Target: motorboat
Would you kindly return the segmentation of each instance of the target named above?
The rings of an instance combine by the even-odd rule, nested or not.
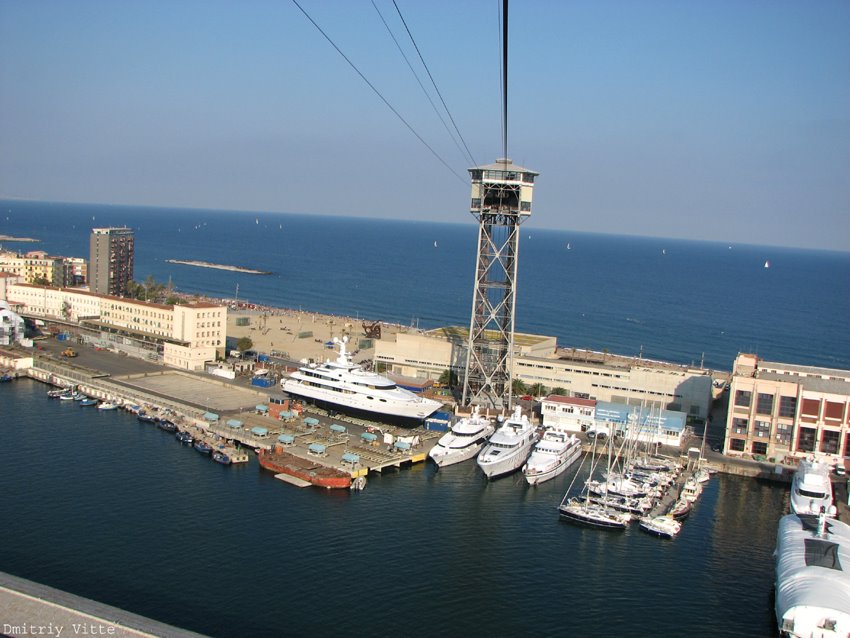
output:
[[[665,515],[664,516],[646,517],[640,519],[640,528],[647,533],[664,538],[674,538],[681,530],[681,523],[671,516]]]
[[[98,400],[93,398],[85,398],[79,400],[79,406],[84,407],[94,406],[98,404]]]
[[[405,422],[420,422],[438,410],[442,404],[438,401],[422,397],[397,385],[386,377],[364,369],[361,365],[352,362],[351,355],[346,349],[348,337],[342,339],[334,338],[333,343],[339,347],[338,357],[321,364],[306,364],[281,381],[281,389],[290,395],[339,411],[363,414],[373,418]]]
[[[200,453],[205,455],[209,455],[213,452],[212,446],[205,442],[201,440],[196,440],[193,445],[194,449]]]
[[[693,503],[697,501],[703,490],[702,485],[691,475],[685,482],[680,493],[680,498]]]
[[[491,421],[480,413],[477,405],[470,416],[462,418],[452,425],[447,433],[443,435],[429,453],[430,458],[440,467],[451,465],[473,458],[481,449],[495,431],[495,427]]]
[[[830,477],[830,466],[813,458],[801,460],[792,480],[790,502],[791,513],[802,515],[818,515],[822,510],[827,511],[833,503],[833,495]]]
[[[704,483],[709,481],[711,476],[707,468],[700,468],[695,472],[694,477],[699,483]]]
[[[226,454],[219,451],[215,451],[212,455],[212,460],[218,463],[225,465],[230,465],[232,462],[231,458]]]
[[[166,419],[161,419],[157,424],[158,427],[165,432],[174,433],[177,431],[177,425],[173,422]]]
[[[482,449],[477,458],[478,465],[489,479],[494,479],[520,469],[527,459],[532,447],[537,440],[537,434],[534,426],[529,420],[527,416],[522,414],[521,407],[517,405],[512,416],[505,420],[490,438],[486,446]]]
[[[846,570],[850,562],[850,526],[842,522],[827,518],[831,511],[826,511],[817,517],[789,514],[782,517],[778,523],[775,556],[775,588],[774,607],[779,635],[791,638],[836,638],[850,635],[850,576]]]
[[[686,499],[680,498],[673,503],[667,511],[667,515],[671,516],[675,519],[681,521],[688,517],[693,507],[693,503]]]
[[[157,417],[148,414],[142,413],[137,413],[137,420],[142,423],[157,423]]]
[[[522,470],[527,482],[532,486],[554,478],[562,473],[579,458],[581,451],[581,441],[574,435],[569,435],[564,432],[553,430],[545,431],[543,436],[536,444]]]
[[[184,431],[180,431],[175,434],[175,438],[182,444],[188,445],[192,445],[194,443],[194,439],[192,435],[188,432]]]
[[[114,410],[118,408],[118,405],[114,403],[105,401],[100,403],[96,406],[100,410]]]

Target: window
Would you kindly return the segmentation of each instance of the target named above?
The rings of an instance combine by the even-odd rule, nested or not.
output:
[[[758,393],[756,412],[759,414],[764,414],[768,415],[772,414],[774,395],[763,393]]]
[[[735,398],[735,405],[742,407],[749,407],[751,403],[751,398],[752,394],[751,391],[743,390],[737,390]]]
[[[733,425],[732,429],[733,433],[738,434],[746,434],[748,429],[748,420],[743,418],[733,418]]]
[[[755,436],[764,438],[769,437],[770,433],[770,427],[771,425],[769,421],[756,421],[755,428]]]
[[[796,414],[796,407],[797,401],[796,397],[784,396],[780,396],[779,415],[781,417],[785,417],[794,418]]]
[[[531,210],[531,202],[522,201],[520,204],[520,210],[524,212],[530,212]]]
[[[729,444],[729,449],[733,451],[743,452],[745,448],[745,441],[742,439],[730,439]]]
[[[752,453],[755,455],[761,455],[763,456],[767,454],[767,443],[763,442],[752,442]]]
[[[837,454],[839,448],[840,432],[836,431],[824,430],[823,433],[820,448],[821,452],[829,454]]]
[[[778,443],[786,446],[790,445],[791,437],[791,425],[787,424],[780,424],[777,423],[775,439]]]
[[[815,448],[816,429],[800,427],[797,445],[797,450],[805,452],[813,452]]]

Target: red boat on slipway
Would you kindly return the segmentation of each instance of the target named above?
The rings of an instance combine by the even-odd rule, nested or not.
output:
[[[331,489],[347,489],[351,487],[352,481],[351,474],[339,469],[321,464],[309,459],[302,458],[284,451],[277,446],[274,451],[261,450],[258,456],[258,461],[261,467],[277,474],[285,474],[308,482],[316,486]]]

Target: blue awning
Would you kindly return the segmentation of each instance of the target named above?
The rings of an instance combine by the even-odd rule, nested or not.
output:
[[[341,461],[345,462],[352,463],[352,464],[359,463],[360,459],[359,455],[347,452],[342,455]]]
[[[241,428],[243,424],[243,422],[235,419],[231,419],[226,422],[227,426],[231,427],[232,428]]]
[[[278,436],[278,441],[284,444],[288,445],[293,443],[295,439],[296,438],[292,435],[286,434],[282,434]]]
[[[250,432],[258,436],[264,436],[268,435],[268,429],[263,427],[253,427]]]
[[[311,443],[308,447],[308,451],[315,454],[324,454],[326,450],[326,446],[322,444],[316,443]]]

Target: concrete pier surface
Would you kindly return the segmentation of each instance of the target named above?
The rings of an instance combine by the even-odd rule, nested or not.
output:
[[[190,638],[204,638],[203,635],[175,627],[104,604],[8,574],[0,572],[0,634],[15,637],[47,636],[54,638],[85,636]]]

